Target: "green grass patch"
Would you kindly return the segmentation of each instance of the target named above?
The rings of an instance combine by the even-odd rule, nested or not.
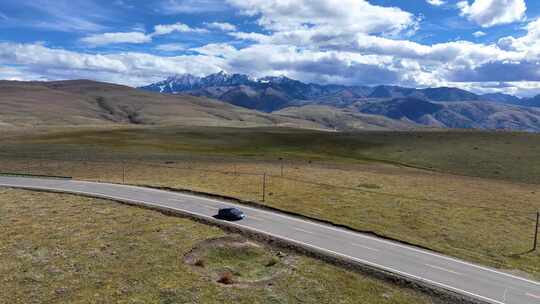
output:
[[[209,128],[156,128],[117,130],[91,130],[57,133],[34,136],[24,136],[17,139],[5,140],[1,152],[8,153],[47,155],[67,154],[73,157],[120,154],[127,158],[153,154],[161,156],[177,157],[188,155],[209,155],[225,157],[259,158],[274,159],[278,158],[342,162],[383,162],[413,166],[449,173],[531,183],[540,183],[540,135],[529,133],[466,131],[409,132],[372,132],[338,133],[285,129],[265,129]]]

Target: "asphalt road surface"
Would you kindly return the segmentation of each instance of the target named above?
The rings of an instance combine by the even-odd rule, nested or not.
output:
[[[171,209],[209,219],[216,215],[219,208],[228,207],[237,207],[246,213],[246,219],[231,224],[241,228],[265,234],[359,263],[374,267],[445,289],[489,303],[502,304],[540,304],[540,283],[493,269],[477,265],[424,250],[381,239],[294,217],[208,198],[141,187],[70,180],[0,176],[0,186],[41,190],[49,190],[80,194],[129,202],[167,209]]]

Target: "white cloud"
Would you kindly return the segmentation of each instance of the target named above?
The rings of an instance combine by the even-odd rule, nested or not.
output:
[[[126,32],[122,33],[109,33],[97,34],[88,36],[81,39],[81,42],[85,43],[92,46],[99,46],[111,44],[116,44],[127,43],[136,44],[147,43],[151,41],[151,37],[145,34],[140,32]]]
[[[31,73],[22,68],[6,67],[4,67],[0,66],[0,79],[6,80],[17,81],[27,81],[44,80],[48,80],[42,76]]]
[[[85,78],[136,86],[159,80],[171,75],[179,73],[191,73],[197,75],[204,75],[226,69],[226,64],[223,59],[211,56],[197,55],[166,57],[131,52],[115,54],[90,54],[49,48],[39,44],[21,44],[0,42],[0,65],[9,65],[22,67],[28,75],[34,75],[49,79],[68,79]]]
[[[155,49],[162,51],[170,52],[177,51],[183,51],[187,49],[187,47],[185,44],[179,43],[169,43],[165,44],[161,44],[155,47]]]
[[[526,52],[530,55],[536,54],[536,55],[540,54],[540,18],[539,18],[532,21],[525,26],[525,30],[527,30],[527,34],[525,36],[517,38],[511,36],[502,38],[498,42],[499,46],[504,49],[518,51]]]
[[[474,37],[478,38],[482,37],[486,35],[486,33],[482,31],[477,31],[472,34]]]
[[[187,51],[197,55],[165,56],[128,52],[112,54],[91,54],[50,48],[39,44],[0,43],[0,65],[16,66],[17,71],[4,71],[5,75],[11,73],[13,77],[19,77],[18,70],[38,78],[44,76],[51,79],[87,78],[133,85],[139,85],[159,80],[172,74],[185,73],[204,75],[222,70],[261,76],[282,74],[305,81],[369,85],[386,84],[421,87],[428,86],[454,86],[476,90],[513,92],[517,88],[528,88],[528,93],[540,87],[540,19],[530,22],[525,28],[527,35],[503,38],[496,44],[485,44],[461,41],[432,44],[423,44],[407,40],[407,32],[415,29],[418,23],[414,15],[396,8],[376,6],[362,0],[301,0],[295,1],[273,0],[228,0],[228,4],[240,8],[242,14],[251,14],[262,28],[255,32],[248,33],[234,30],[234,25],[225,23],[207,23],[204,27],[224,30],[229,37],[250,42],[211,43],[195,48],[198,39],[191,44],[167,43],[152,46],[155,50],[169,52]],[[206,33],[209,29],[195,28],[182,23],[156,25],[153,31],[133,31],[126,33],[108,33],[86,37],[87,42],[101,45],[111,43],[147,43],[159,36],[174,33]],[[511,84],[501,87],[500,82]]]
[[[195,33],[202,33],[209,32],[205,29],[197,28],[193,28],[185,24],[181,23],[174,23],[176,24],[160,25],[156,25],[154,28],[154,32],[150,35],[154,36],[165,35],[175,32],[189,33],[187,32]]]
[[[230,45],[225,43],[212,43],[201,47],[192,49],[192,50],[204,55],[208,55],[218,57],[226,57],[232,54],[233,54],[237,53],[237,49]]]
[[[527,8],[526,5],[525,0],[475,0],[471,5],[468,0],[458,2],[457,6],[461,11],[461,15],[483,27],[491,27],[495,25],[506,24],[523,20]]]
[[[426,0],[427,3],[434,6],[441,6],[445,4],[446,4],[446,2],[442,0]]]
[[[263,42],[268,42],[271,38],[270,36],[258,33],[234,32],[228,33],[228,34],[240,40],[248,40],[262,43]]]
[[[79,40],[91,46],[97,46],[126,43],[137,44],[147,43],[151,42],[153,37],[158,36],[167,35],[174,32],[191,33],[204,33],[209,32],[205,29],[197,28],[193,28],[185,24],[179,23],[174,24],[162,25],[155,25],[153,33],[148,34],[141,32],[129,32],[107,33],[90,35]]]
[[[232,5],[242,10],[244,14],[252,16],[261,15],[257,22],[268,30],[277,31],[290,31],[302,29],[310,29],[317,31],[328,29],[338,30],[349,33],[379,33],[396,34],[415,26],[416,18],[411,14],[395,7],[385,7],[373,5],[364,0],[305,0],[291,1],[269,0],[226,0]]]
[[[326,51],[352,51],[361,38],[377,34],[387,37],[405,35],[409,32],[416,30],[418,23],[415,16],[398,8],[377,6],[362,0],[308,0],[290,1],[268,0],[227,0],[231,5],[241,9],[243,14],[255,16],[259,25],[266,29],[269,34],[237,32],[229,33],[233,37],[243,40],[250,40],[265,45],[282,45],[300,48],[322,54]]]
[[[223,22],[214,22],[212,23],[208,23],[205,25],[209,28],[216,29],[223,31],[230,31],[228,32],[236,31],[237,29],[235,25],[229,23]]]
[[[228,8],[224,1],[220,0],[163,0],[159,5],[158,11],[162,12],[166,14],[192,14],[214,12],[224,11]]]

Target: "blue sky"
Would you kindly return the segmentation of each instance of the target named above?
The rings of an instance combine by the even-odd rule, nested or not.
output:
[[[336,83],[364,85],[391,84],[415,87],[455,86],[479,92],[503,92],[525,96],[540,94],[540,2],[535,0],[266,0],[107,0],[16,0],[2,0],[0,4],[0,79],[23,80],[48,80],[85,78],[137,86],[160,80],[174,74],[189,73],[200,76],[224,70],[230,73],[245,73],[255,77],[270,75],[284,75],[307,82]]]

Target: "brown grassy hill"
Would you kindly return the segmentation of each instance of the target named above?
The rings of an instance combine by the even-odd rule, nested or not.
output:
[[[273,113],[275,116],[286,118],[292,118],[306,120],[319,124],[331,129],[346,131],[359,130],[408,130],[420,128],[421,126],[413,122],[393,119],[378,115],[365,114],[345,109],[321,105],[308,105],[299,107],[289,107]]]
[[[199,97],[178,95],[174,96],[142,91],[124,86],[84,80],[41,82],[26,82],[0,81],[0,126],[33,127],[45,126],[126,125],[140,124],[147,125],[163,125],[167,124],[182,125],[229,126],[282,126],[308,128],[323,128],[320,124],[300,119],[276,116],[242,108],[218,101]]]
[[[540,111],[538,108],[517,106],[494,102],[472,101],[450,102],[435,102],[423,99],[407,97],[371,102],[361,102],[353,104],[348,108],[350,111],[387,117],[396,120],[406,121],[432,127],[443,128],[454,128],[526,131],[540,132]]]

